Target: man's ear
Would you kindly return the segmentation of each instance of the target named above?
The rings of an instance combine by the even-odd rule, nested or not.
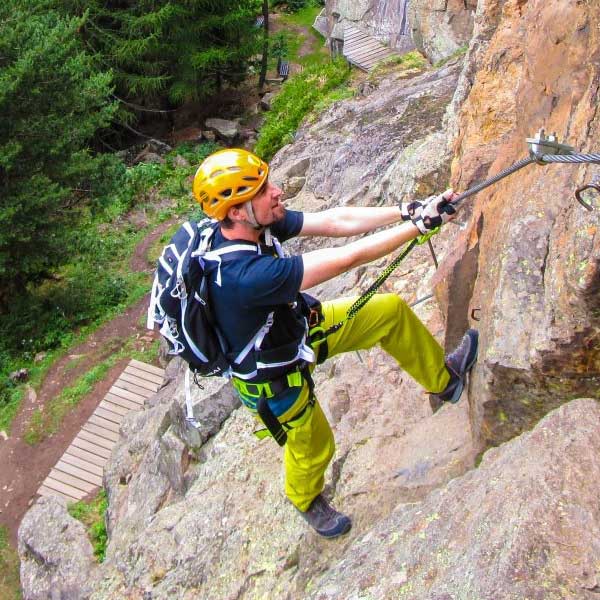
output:
[[[239,205],[236,205],[229,207],[226,215],[230,220],[234,222],[245,221],[247,220],[247,215],[246,210],[243,204]]]

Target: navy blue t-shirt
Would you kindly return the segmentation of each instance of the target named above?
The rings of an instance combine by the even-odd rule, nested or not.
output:
[[[240,353],[265,322],[269,313],[277,306],[294,302],[297,298],[303,277],[303,264],[301,256],[278,258],[273,247],[261,244],[261,254],[250,253],[228,262],[223,262],[220,268],[221,286],[217,285],[215,275],[209,277],[209,296],[215,319],[232,353]],[[281,242],[296,236],[303,227],[303,212],[286,210],[284,219],[270,227],[272,234]],[[276,415],[283,414],[298,396],[300,389],[291,389],[269,403]],[[213,250],[221,244],[228,241],[218,228],[214,235]]]

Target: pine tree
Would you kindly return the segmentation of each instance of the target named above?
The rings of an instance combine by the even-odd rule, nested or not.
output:
[[[77,224],[77,207],[84,201],[101,197],[114,179],[115,160],[108,157],[93,157],[86,147],[98,130],[109,125],[117,106],[110,101],[111,73],[97,71],[90,56],[82,48],[78,33],[82,23],[80,19],[67,19],[53,11],[37,11],[28,3],[18,0],[4,0],[0,7],[0,168],[0,312],[5,311],[13,294],[22,294],[68,257],[68,241]]]
[[[250,58],[258,52],[261,34],[253,25],[261,6],[261,0],[44,0],[67,14],[81,16],[84,20],[81,35],[102,68],[110,68],[114,72],[118,95],[121,99],[145,105],[160,105],[166,102],[177,103],[204,98],[216,93],[224,83],[237,84],[245,78]]]

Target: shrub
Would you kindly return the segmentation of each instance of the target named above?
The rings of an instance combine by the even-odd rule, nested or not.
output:
[[[286,82],[282,87],[281,91],[274,101],[271,109],[262,128],[254,151],[266,160],[270,160],[277,151],[286,144],[292,142],[294,134],[305,117],[313,110],[316,105],[332,91],[344,85],[348,78],[350,73],[344,60],[337,60],[324,65],[317,65],[306,69]]]

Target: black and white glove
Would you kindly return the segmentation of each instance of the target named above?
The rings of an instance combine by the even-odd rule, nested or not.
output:
[[[415,200],[411,202],[405,202],[399,203],[402,221],[410,221],[418,218],[421,214],[423,208],[429,200],[431,198],[428,198],[424,200]]]
[[[428,198],[418,217],[411,219],[421,234],[425,234],[453,219],[458,208],[451,203],[458,195],[454,193],[452,189],[448,189],[442,194]]]

